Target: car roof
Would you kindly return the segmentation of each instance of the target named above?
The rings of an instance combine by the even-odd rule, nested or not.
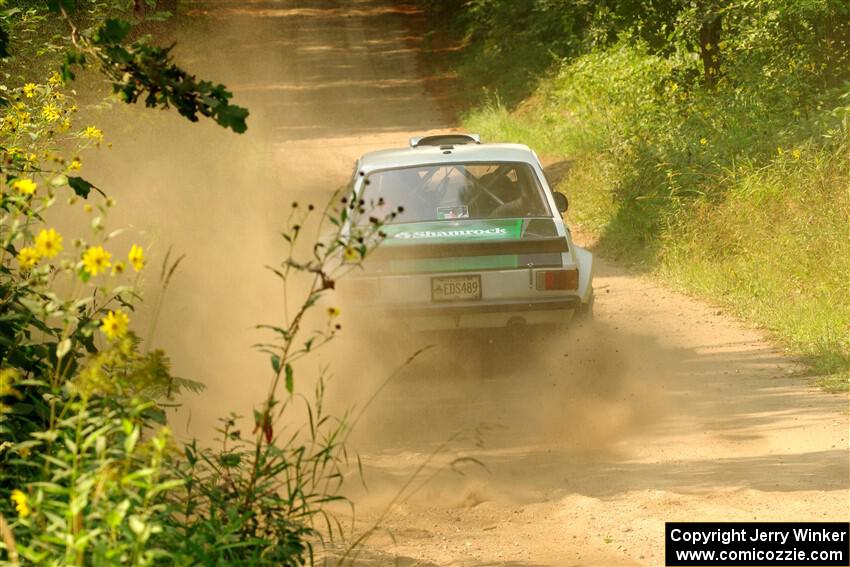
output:
[[[475,162],[521,162],[533,164],[537,162],[535,155],[529,147],[519,144],[488,143],[486,144],[461,144],[450,146],[423,146],[375,151],[363,155],[359,162],[359,170],[365,174],[378,170],[410,167],[422,165]]]

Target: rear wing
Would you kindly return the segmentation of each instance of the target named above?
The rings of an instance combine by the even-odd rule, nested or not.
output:
[[[412,148],[427,146],[447,146],[473,144],[480,144],[480,136],[477,134],[450,133],[448,134],[441,134],[419,137],[410,138],[409,143]]]

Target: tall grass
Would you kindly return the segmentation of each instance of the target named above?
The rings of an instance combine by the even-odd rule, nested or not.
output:
[[[725,306],[739,316],[771,331],[791,352],[804,356],[829,389],[847,389],[850,376],[850,132],[842,87],[805,90],[800,84],[804,76],[787,79],[799,87],[795,94],[783,94],[766,81],[723,78],[713,89],[686,79],[697,63],[677,54],[661,57],[636,41],[624,41],[564,62],[540,82],[532,96],[510,111],[496,101],[467,113],[464,126],[488,139],[525,142],[544,154],[575,159],[570,175],[557,188],[570,196],[574,220],[598,234],[600,250],[637,268],[649,271],[671,284]]]

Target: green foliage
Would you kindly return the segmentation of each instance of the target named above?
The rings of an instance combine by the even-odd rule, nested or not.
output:
[[[134,103],[143,98],[146,107],[175,108],[183,117],[196,122],[200,116],[211,118],[220,125],[239,133],[246,131],[248,110],[231,103],[232,93],[223,85],[201,80],[174,64],[170,55],[171,47],[154,46],[150,36],[133,37],[134,26],[127,15],[134,3],[115,0],[108,2],[89,0],[84,2],[57,0],[49,3],[25,2],[20,7],[0,11],[0,58],[15,55],[14,47],[19,44],[26,53],[35,52],[36,58],[52,54],[48,59],[58,64],[61,53],[61,75],[64,81],[74,80],[77,67],[96,66],[110,81],[114,92],[122,102]],[[39,44],[32,44],[32,31],[39,33]],[[159,19],[162,14],[156,12],[147,19]],[[50,28],[59,32],[49,36]],[[26,71],[23,59],[18,63]],[[0,93],[0,103],[6,99]],[[155,7],[156,2],[147,2]]]
[[[686,0],[641,0],[581,2],[570,0],[470,0],[466,2],[439,2],[419,0],[433,21],[440,22],[440,31],[447,28],[466,47],[455,64],[465,84],[469,100],[476,106],[481,103],[481,95],[496,97],[511,108],[535,89],[538,78],[553,66],[597,50],[604,50],[624,40],[643,45],[648,53],[675,60],[683,55],[690,60],[676,80],[691,82],[702,80],[709,84],[725,75],[732,81],[758,79],[765,85],[787,87],[789,74],[810,79],[811,65],[815,65],[819,81],[836,86],[848,78],[847,43],[850,38],[850,6],[842,0],[746,0],[734,3]]]
[[[328,504],[343,499],[335,494],[342,485],[345,460],[341,445],[346,433],[346,422],[319,414],[304,438],[304,431],[291,432],[284,440],[258,446],[255,440],[244,438],[237,426],[239,417],[235,416],[222,420],[220,446],[215,449],[200,448],[195,442],[184,446],[185,458],[178,462],[178,475],[184,483],[183,489],[172,494],[172,505],[188,522],[175,518],[167,534],[170,541],[169,548],[200,564],[303,565],[311,561],[313,553],[312,541],[319,535],[313,524],[317,516],[325,521],[331,536],[342,530],[325,508]],[[318,391],[314,403],[306,405],[310,412],[321,407],[322,392]]]
[[[269,355],[272,374],[266,399],[253,412],[253,432],[246,436],[239,427],[241,419],[233,414],[222,421],[218,448],[201,448],[195,441],[184,446],[185,459],[176,462],[176,472],[184,489],[170,493],[176,514],[165,534],[171,539],[168,548],[200,564],[280,565],[291,566],[313,563],[313,541],[321,536],[332,538],[342,536],[342,526],[326,507],[344,499],[338,495],[349,459],[344,444],[350,430],[345,416],[339,418],[326,414],[323,408],[325,379],[319,379],[312,400],[295,395],[295,361],[311,354],[334,339],[342,327],[336,322],[340,309],[327,307],[324,326],[304,333],[305,315],[318,306],[320,299],[332,292],[338,279],[361,266],[366,256],[383,238],[382,227],[386,219],[372,218],[359,222],[371,207],[351,194],[338,199],[336,195],[322,213],[311,204],[303,207],[294,202],[282,233],[289,252],[279,266],[268,267],[286,288],[297,275],[308,276],[311,283],[291,315],[281,323],[257,325],[271,334],[271,339],[255,347]],[[314,218],[326,236],[312,243],[305,258],[300,255],[298,244],[303,238],[303,227]],[[284,420],[298,401],[304,401],[308,424],[292,429]],[[319,532],[317,522],[325,529]]]
[[[168,508],[162,494],[179,487],[181,480],[168,477],[163,465],[168,445],[168,429],[163,427],[147,441],[142,441],[142,428],[151,419],[145,415],[151,404],[130,398],[123,408],[102,397],[71,396],[62,407],[62,413],[50,429],[32,434],[32,440],[18,445],[16,451],[26,450],[33,455],[32,459],[19,459],[19,465],[35,468],[26,494],[28,513],[20,513],[13,525],[17,540],[16,551],[22,560],[41,565],[99,564],[149,565],[174,555],[157,543],[163,538],[163,513]]]
[[[123,44],[131,30],[130,24],[124,20],[109,19],[91,33],[89,41],[82,44],[99,59],[102,69],[112,82],[114,91],[123,102],[135,103],[143,94],[146,107],[168,107],[173,105],[181,115],[194,122],[200,115],[212,118],[220,125],[242,134],[246,129],[247,109],[230,104],[231,93],[221,84],[216,85],[208,81],[200,81],[173,63],[170,56],[171,48],[151,47],[148,36],[135,41],[128,45]],[[76,62],[85,63],[84,52],[70,52],[63,69],[66,76],[72,77],[71,65]]]
[[[257,347],[270,355],[272,371],[267,398],[254,412],[252,433],[243,435],[235,415],[223,420],[218,447],[205,447],[194,441],[178,448],[170,439],[163,408],[183,389],[198,390],[198,384],[171,376],[168,359],[162,351],[146,351],[131,329],[130,317],[140,296],[137,278],[128,283],[127,272],[144,270],[146,261],[142,247],[132,245],[123,260],[106,221],[114,203],[76,173],[82,168],[82,150],[101,144],[103,134],[96,126],[74,127],[75,107],[58,74],[45,83],[7,90],[10,102],[0,118],[2,162],[6,176],[0,180],[0,288],[4,301],[0,329],[0,515],[13,521],[0,523],[0,559],[46,565],[188,565],[192,564],[303,565],[312,561],[315,540],[340,536],[343,528],[326,507],[338,497],[348,459],[344,443],[348,433],[347,421],[324,413],[324,380],[320,380],[312,400],[297,396],[295,362],[330,342],[340,330],[338,308],[328,307],[322,327],[305,329],[305,317],[346,273],[357,268],[382,238],[383,219],[365,217],[369,205],[351,195],[336,199],[323,211],[293,204],[282,234],[290,252],[272,271],[286,287],[297,274],[306,275],[312,283],[290,317],[261,327],[271,331],[271,338]],[[91,215],[90,235],[71,240],[43,222],[48,210],[60,205]],[[315,222],[326,237],[301,250],[303,225]],[[289,414],[302,399],[309,419],[302,427],[286,426]],[[164,289],[179,260],[169,266],[167,257],[162,272]]]
[[[167,434],[161,425],[165,416],[153,399],[166,391],[177,392],[184,383],[170,376],[168,360],[161,351],[143,352],[127,325],[138,292],[125,273],[128,263],[135,272],[144,268],[143,250],[133,245],[125,262],[112,255],[114,234],[106,230],[106,219],[114,202],[103,197],[97,205],[81,202],[77,193],[93,186],[73,173],[82,169],[80,153],[88,147],[99,145],[103,134],[96,127],[74,128],[76,107],[57,75],[43,84],[30,83],[7,92],[9,100],[0,121],[2,177],[0,181],[0,288],[4,300],[0,325],[0,515],[15,518],[3,539],[6,558],[13,563],[22,560],[36,564],[151,564],[161,553],[153,542],[162,508],[157,495],[178,485],[161,474]],[[47,212],[62,202],[91,216],[90,235],[70,241],[43,220]],[[140,442],[143,427],[153,429],[149,442]],[[73,159],[65,158],[62,149],[73,152]]]
[[[600,246],[619,259],[653,271],[682,288],[704,294],[742,316],[770,329],[794,351],[811,357],[816,372],[841,376],[829,381],[846,385],[850,360],[850,276],[848,166],[850,75],[850,7],[842,1],[768,0],[712,6],[708,3],[666,3],[675,10],[655,11],[661,4],[639,3],[606,14],[603,3],[594,3],[596,11],[578,35],[589,39],[577,52],[562,51],[549,71],[528,83],[534,96],[513,110],[492,102],[474,109],[466,118],[467,126],[488,138],[525,141],[544,153],[574,158],[570,175],[559,189],[571,196],[573,218],[600,235]],[[465,66],[482,66],[489,61],[473,43],[464,56]],[[716,47],[705,41],[706,26],[714,17],[723,20]],[[517,11],[520,3],[490,2],[493,11]],[[650,21],[652,30],[668,29],[664,38],[647,32]],[[715,67],[706,64],[706,50],[711,50]],[[514,57],[503,69],[524,63]],[[616,30],[617,34],[597,34],[600,29]]]
[[[131,319],[140,296],[140,274],[147,264],[143,248],[134,243],[128,250],[115,242],[120,231],[107,230],[108,215],[115,203],[81,175],[84,151],[101,145],[103,134],[95,125],[78,126],[74,93],[64,83],[78,66],[95,64],[113,81],[113,88],[129,103],[143,97],[147,106],[174,107],[191,121],[205,115],[238,132],[244,131],[247,111],[229,103],[230,95],[222,85],[199,81],[171,63],[168,50],[151,46],[147,37],[129,41],[130,23],[105,16],[129,8],[129,2],[55,2],[46,5],[34,1],[6,11],[0,2],[0,26],[11,30],[12,46],[35,29],[44,34],[51,25],[65,25],[68,34],[43,43],[37,57],[64,58],[63,73],[54,72],[46,82],[0,85],[0,282],[0,561],[14,565],[192,565],[196,564],[303,565],[312,561],[315,541],[340,536],[342,528],[327,508],[338,496],[348,458],[344,443],[348,433],[347,422],[323,411],[324,380],[309,401],[297,394],[295,362],[332,340],[340,330],[337,308],[328,308],[324,326],[304,329],[304,318],[349,270],[356,269],[381,238],[382,218],[353,224],[367,209],[350,194],[321,211],[294,205],[283,233],[290,254],[272,271],[288,286],[297,273],[311,278],[310,290],[295,307],[294,316],[265,326],[273,338],[259,346],[273,361],[268,396],[254,412],[252,432],[244,435],[235,415],[223,420],[219,446],[206,447],[194,441],[182,446],[170,439],[165,410],[182,390],[200,391],[200,384],[171,376],[169,358],[160,350],[149,351],[134,334]],[[44,221],[72,210],[89,218],[89,233],[71,238]],[[310,245],[306,257],[296,254],[304,223],[318,221],[327,237]],[[286,426],[290,412],[303,400],[309,421],[301,427]],[[171,263],[166,255],[160,284],[164,292],[181,258]]]

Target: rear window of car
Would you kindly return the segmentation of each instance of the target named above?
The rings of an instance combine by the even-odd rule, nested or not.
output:
[[[377,171],[367,177],[360,196],[366,203],[371,215],[381,218],[401,206],[404,210],[393,222],[416,222],[461,219],[486,219],[540,217],[551,216],[535,173],[530,164],[518,162],[500,162],[496,163],[467,163],[428,165]]]

